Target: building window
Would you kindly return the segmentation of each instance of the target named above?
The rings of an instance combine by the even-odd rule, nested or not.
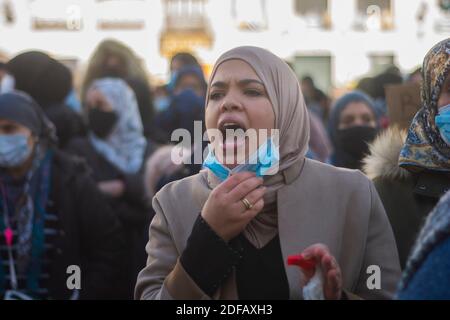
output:
[[[295,0],[295,11],[297,15],[301,16],[301,18],[305,20],[307,27],[327,29],[331,28],[331,19],[329,11],[328,0]]]
[[[355,29],[363,31],[383,31],[392,30],[394,27],[394,22],[392,4],[391,0],[357,0],[356,16],[355,25]]]
[[[395,65],[395,56],[392,54],[375,53],[369,55],[370,65],[370,73],[376,75],[384,72]]]
[[[0,8],[3,18],[3,23],[6,25],[10,25],[14,24],[15,20],[15,14],[12,2],[9,0],[4,0],[2,4],[1,2],[1,8]]]
[[[160,39],[160,51],[163,56],[170,57],[175,53],[181,51],[193,52],[198,47],[211,48],[213,41],[213,36],[210,27],[205,8],[207,0],[163,0],[164,8],[165,24]]]
[[[292,64],[292,68],[293,68],[298,78],[301,79],[306,76],[312,77],[316,87],[326,93],[330,92],[333,86],[332,71],[332,66],[333,60],[331,56],[326,54],[324,55],[304,55],[296,56]]]
[[[103,30],[137,30],[145,28],[146,10],[145,1],[141,0],[97,0],[97,28]]]
[[[77,31],[82,29],[83,21],[81,13],[81,9],[79,5],[75,5],[69,0],[51,1],[53,0],[32,0],[30,3],[30,7],[32,28],[35,30],[58,30]]]
[[[167,29],[174,30],[198,30],[204,28],[206,24],[207,19],[205,9],[205,0],[165,0],[164,3],[164,9],[165,21]]]
[[[435,28],[436,32],[446,34],[450,33],[450,0],[437,0],[437,4],[439,9],[439,17],[436,19],[435,24]]]
[[[266,7],[266,0],[232,0],[232,15],[236,23],[237,28],[243,31],[260,31],[268,28],[268,23]]]

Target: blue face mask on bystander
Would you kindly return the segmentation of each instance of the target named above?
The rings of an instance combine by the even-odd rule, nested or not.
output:
[[[438,115],[436,115],[435,120],[436,125],[438,128],[441,136],[444,141],[450,146],[450,104],[440,109]]]
[[[27,160],[31,153],[31,149],[28,144],[28,139],[26,135],[20,134],[15,134],[11,135],[0,135],[0,167],[8,168],[12,168],[17,167],[21,165]]]

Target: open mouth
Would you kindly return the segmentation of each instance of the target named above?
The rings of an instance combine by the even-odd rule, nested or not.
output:
[[[224,152],[228,154],[231,151],[236,152],[241,148],[245,147],[246,137],[246,132],[247,128],[244,124],[238,121],[232,120],[225,120],[220,122],[218,128],[222,135],[222,141],[219,141],[219,147],[221,147]]]

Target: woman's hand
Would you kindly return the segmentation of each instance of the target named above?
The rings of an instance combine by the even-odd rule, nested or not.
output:
[[[263,197],[265,192],[266,187],[261,187],[263,182],[261,178],[256,177],[254,173],[246,172],[242,172],[231,176],[215,188],[210,194],[205,204],[201,213],[202,217],[217,234],[227,242],[243,231],[246,226],[262,209],[264,205]],[[242,199],[246,198],[253,207],[248,210]]]
[[[342,277],[340,268],[335,258],[331,254],[329,250],[325,245],[321,244],[315,244],[305,249],[302,253],[305,259],[314,259],[316,262],[316,267],[320,267],[322,271],[324,279],[324,283],[323,290],[325,299],[330,300],[340,300],[342,293]],[[309,271],[302,269],[303,273],[305,276],[305,284],[307,284],[314,274],[314,270]]]
[[[88,106],[93,107],[99,108],[100,110],[107,111],[113,111],[113,107],[112,107],[103,93],[97,89],[93,88],[92,88],[87,92],[85,101]]]
[[[118,197],[122,196],[125,190],[125,184],[120,180],[116,179],[116,180],[103,181],[98,183],[97,185],[101,192],[110,196],[114,198],[118,198]]]

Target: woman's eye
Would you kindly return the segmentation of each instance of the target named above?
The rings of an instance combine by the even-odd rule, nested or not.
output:
[[[212,93],[211,93],[209,98],[212,100],[216,100],[220,99],[223,95],[223,93],[219,92],[214,92]]]
[[[245,92],[246,95],[256,97],[256,96],[260,96],[263,94],[259,91],[254,89],[249,89],[245,90]]]
[[[372,119],[370,116],[366,115],[364,116],[363,117],[363,122],[365,123],[369,123],[373,120]]]

